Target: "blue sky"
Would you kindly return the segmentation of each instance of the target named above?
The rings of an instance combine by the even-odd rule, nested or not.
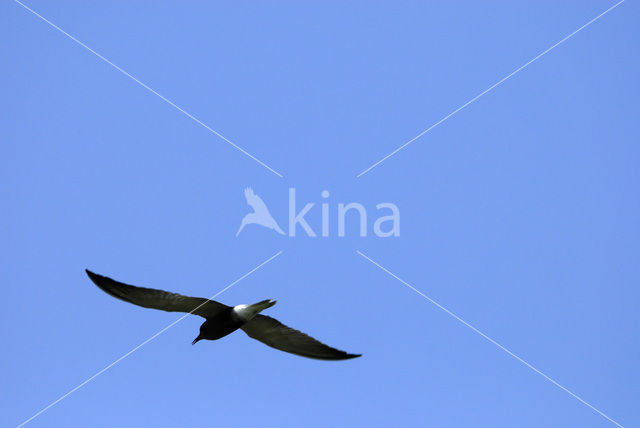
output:
[[[627,1],[366,174],[356,175],[608,8],[616,2],[406,2],[315,2],[101,2],[28,0],[27,5],[280,173],[281,179],[14,2],[0,3],[2,110],[0,117],[0,259],[2,351],[0,355],[0,424],[16,426],[181,316],[140,308],[109,297],[86,279],[85,268],[131,283],[208,298],[277,253],[283,253],[218,297],[229,305],[275,298],[279,302],[267,313],[340,349],[364,354],[362,358],[343,362],[314,361],[275,351],[237,332],[219,341],[191,344],[201,320],[190,316],[30,422],[27,426],[228,426],[234,423],[265,426],[370,426],[603,427],[615,425],[356,253],[362,252],[624,426],[639,425],[638,283],[640,279],[639,122],[638,3]],[[336,227],[337,203],[359,202],[368,209],[370,233],[379,202],[393,202],[401,210],[399,238],[358,237],[355,217],[348,219],[346,237],[285,237],[255,225],[234,236],[248,208],[242,190],[249,185],[262,197],[281,226],[287,228],[288,188],[295,187],[299,201],[316,203],[306,220],[319,231],[321,191],[329,190],[330,227]]]

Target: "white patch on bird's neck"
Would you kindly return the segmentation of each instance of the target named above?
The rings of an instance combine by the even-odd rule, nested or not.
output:
[[[253,318],[256,314],[255,312],[250,309],[249,310],[249,305],[243,304],[233,307],[233,310],[236,315],[239,318],[244,321],[248,321]]]

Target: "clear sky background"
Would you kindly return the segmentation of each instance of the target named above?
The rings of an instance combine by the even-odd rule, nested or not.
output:
[[[639,320],[638,309],[640,270],[639,30],[640,5],[627,1],[361,178],[355,175],[614,4],[610,1],[532,2],[349,2],[100,2],[27,0],[26,4],[281,173],[276,176],[14,2],[0,2],[2,107],[0,117],[0,282],[1,286],[0,425],[14,427],[181,316],[145,309],[116,300],[95,287],[84,274],[85,267],[126,282],[198,296],[210,297],[279,251],[281,255],[218,297],[231,305],[273,298],[279,302],[267,313],[338,348],[365,355],[358,359],[340,362],[314,361],[273,350],[237,332],[219,341],[190,345],[202,320],[191,315],[41,415],[26,426],[262,426],[607,427],[613,424],[357,254],[358,249],[623,425],[640,426]],[[262,197],[281,226],[287,228],[288,187],[296,187],[299,202],[315,202],[307,221],[319,231],[321,190],[330,190],[330,238],[286,237],[253,225],[234,235],[248,209],[242,191],[247,185]],[[359,238],[354,215],[343,239],[335,235],[338,202],[360,202],[369,210],[369,237]],[[379,202],[394,202],[401,211],[401,237],[381,239],[371,233]]]

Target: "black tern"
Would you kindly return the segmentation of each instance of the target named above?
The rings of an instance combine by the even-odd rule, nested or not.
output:
[[[291,328],[268,316],[261,315],[260,312],[276,304],[275,300],[268,299],[251,305],[242,304],[232,307],[209,299],[185,296],[161,290],[128,285],[86,270],[89,277],[98,287],[110,295],[119,299],[139,306],[173,312],[185,312],[200,316],[206,320],[200,327],[199,335],[193,340],[192,345],[201,340],[217,340],[239,329],[243,330],[248,336],[276,349],[304,357],[325,360],[344,360],[358,357],[362,354],[352,354],[330,347],[299,331]]]

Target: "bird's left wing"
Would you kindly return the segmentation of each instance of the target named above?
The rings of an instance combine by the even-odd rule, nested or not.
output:
[[[190,313],[204,317],[210,317],[229,309],[230,307],[221,303],[203,298],[186,296],[161,290],[134,286],[122,283],[101,275],[86,270],[87,275],[97,286],[110,295],[119,299],[139,306],[173,312],[183,312]]]
[[[307,335],[297,330],[291,328],[268,316],[262,315],[257,315],[241,328],[248,336],[276,349],[305,357],[324,360],[341,360],[359,357],[361,354],[352,354],[330,347]]]

